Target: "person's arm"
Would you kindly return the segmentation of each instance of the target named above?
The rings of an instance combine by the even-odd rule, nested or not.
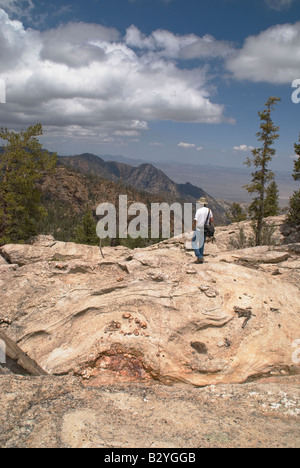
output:
[[[193,221],[192,230],[195,231],[197,222],[196,220]]]
[[[214,220],[213,213],[209,221],[210,226],[211,225],[214,224]]]

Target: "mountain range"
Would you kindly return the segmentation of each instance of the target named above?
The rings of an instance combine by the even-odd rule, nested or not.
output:
[[[110,180],[115,183],[121,183],[128,187],[132,187],[139,191],[155,195],[158,195],[168,203],[172,203],[177,201],[181,203],[186,202],[195,203],[202,197],[206,197],[210,206],[214,213],[216,223],[224,223],[226,220],[224,207],[219,203],[209,194],[201,188],[189,183],[177,183],[170,179],[163,171],[148,163],[141,164],[137,167],[127,164],[114,161],[106,161],[100,157],[89,153],[79,154],[81,155],[69,156],[59,156],[58,163],[86,174],[96,175],[104,179]]]

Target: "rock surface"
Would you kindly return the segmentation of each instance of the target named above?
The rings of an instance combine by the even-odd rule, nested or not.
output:
[[[156,425],[153,437],[153,446],[245,446],[296,446],[300,440],[296,429],[299,407],[300,341],[299,249],[296,244],[228,251],[225,239],[229,235],[223,231],[217,244],[208,244],[204,265],[194,264],[193,254],[185,249],[185,237],[176,238],[145,249],[104,248],[105,260],[101,256],[98,248],[59,242],[50,237],[38,237],[29,245],[8,245],[1,248],[1,254],[6,261],[0,270],[0,329],[52,376],[34,378],[0,375],[2,406],[0,417],[4,422],[0,446],[128,446],[135,447],[148,446],[150,426]],[[141,395],[152,395],[153,406],[141,404]],[[160,433],[163,418],[169,422],[165,434]],[[101,413],[95,398],[99,399],[107,409]],[[110,418],[101,433],[101,422],[109,414]],[[123,434],[125,419],[130,431]],[[225,416],[229,406],[234,410],[230,416]],[[167,400],[171,411],[162,410]],[[206,422],[200,429],[197,424],[200,419]],[[276,381],[273,401],[272,379]],[[141,435],[142,424],[149,428]],[[247,430],[248,414],[252,422]],[[279,421],[275,431],[273,418]],[[237,434],[245,431],[246,437]]]
[[[34,378],[14,376],[0,376],[1,385],[0,402],[0,448],[107,448],[111,450],[115,447],[122,448],[191,448],[204,447],[213,448],[264,447],[275,448],[282,447],[300,448],[299,419],[300,409],[299,380],[292,377],[283,379],[283,383],[251,383],[243,385],[231,385],[211,386],[200,389],[184,386],[167,387],[159,385],[147,386],[135,384],[122,386],[84,387],[73,377],[42,377]]]
[[[50,238],[41,238],[32,245],[8,245],[1,249],[6,259],[20,267],[16,270],[3,271],[1,277],[1,291],[0,322],[3,317],[9,318],[9,325],[5,325],[5,333],[50,374],[77,374],[97,385],[117,380],[140,381],[157,380],[163,383],[184,382],[199,386],[223,383],[242,383],[252,378],[273,374],[286,375],[298,373],[300,368],[292,359],[292,345],[300,333],[300,300],[298,286],[288,277],[298,273],[298,256],[288,252],[267,251],[264,247],[215,254],[202,266],[193,264],[193,257],[183,249],[171,243],[157,245],[146,249],[106,248],[104,261],[100,255],[98,248],[57,242]],[[268,262],[272,268],[276,260],[276,268],[286,269],[287,274],[274,275],[260,267]]]

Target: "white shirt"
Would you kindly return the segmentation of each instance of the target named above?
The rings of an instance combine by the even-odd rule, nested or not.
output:
[[[201,207],[203,208],[198,209],[195,216],[196,226],[196,230],[200,231],[205,226],[206,220],[208,216],[208,212],[209,214],[210,212],[207,224],[209,224],[209,221],[213,218],[213,214],[211,210],[210,209],[206,207]]]

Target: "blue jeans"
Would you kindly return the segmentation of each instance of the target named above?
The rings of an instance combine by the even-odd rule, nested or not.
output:
[[[205,246],[206,236],[204,233],[204,229],[200,231],[196,230],[194,233],[194,235],[192,241],[192,246],[194,251],[197,258],[202,259],[203,259],[204,254],[204,250]]]

